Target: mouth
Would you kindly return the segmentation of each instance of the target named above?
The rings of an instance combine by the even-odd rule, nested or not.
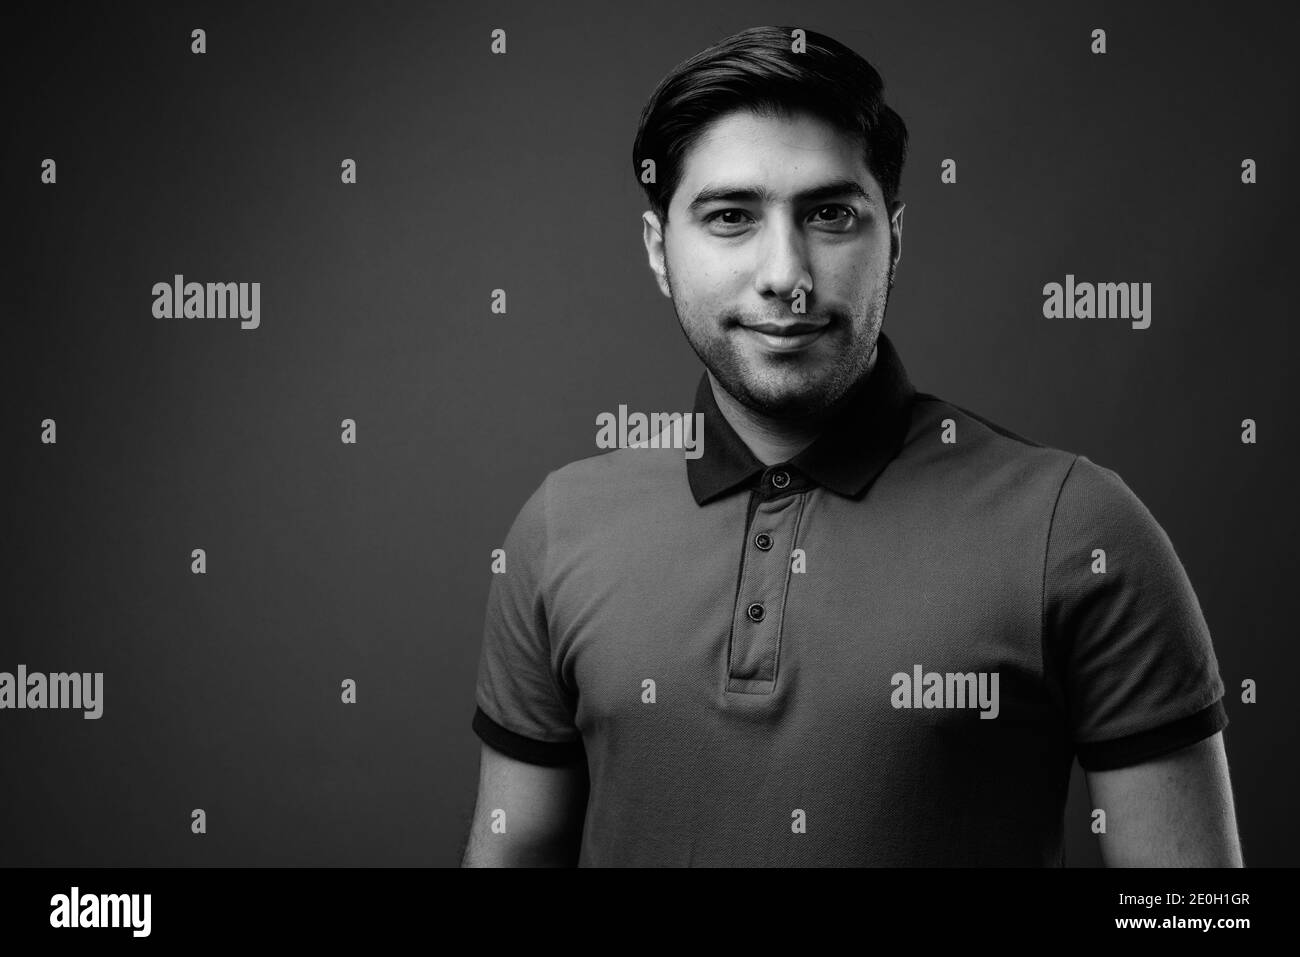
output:
[[[788,324],[764,323],[741,327],[744,332],[772,351],[786,353],[799,351],[808,347],[823,335],[828,326],[797,322]]]

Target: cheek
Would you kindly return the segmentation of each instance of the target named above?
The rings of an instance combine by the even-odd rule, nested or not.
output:
[[[886,274],[890,260],[888,239],[882,243],[859,243],[847,244],[827,251],[827,255],[818,263],[818,273],[823,283],[847,290],[852,289],[864,290],[875,285]]]
[[[737,260],[735,252],[706,243],[683,242],[679,236],[678,242],[668,244],[667,255],[674,283],[691,292],[695,298],[703,298],[709,291],[727,289],[742,279],[743,267]]]
[[[730,287],[736,280],[735,268],[730,269],[703,256],[686,255],[680,258],[676,263],[675,280],[679,277],[683,288],[689,290],[695,299],[701,300],[717,295],[719,291]]]
[[[738,300],[736,285],[740,280],[733,271],[711,269],[707,265],[696,262],[679,262],[671,273],[672,291],[681,304],[687,305],[697,321],[710,321],[722,313],[733,308]]]

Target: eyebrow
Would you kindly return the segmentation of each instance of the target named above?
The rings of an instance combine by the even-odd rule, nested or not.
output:
[[[773,200],[773,194],[765,188],[730,184],[711,184],[702,188],[688,206],[688,212],[693,212],[714,201],[755,202]],[[795,194],[794,201],[813,202],[848,195],[856,197],[869,207],[875,207],[875,203],[860,183],[851,179],[839,179]]]

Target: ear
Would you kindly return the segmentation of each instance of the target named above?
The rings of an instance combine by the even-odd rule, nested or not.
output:
[[[890,218],[891,244],[891,257],[892,263],[895,268],[901,256],[902,238],[902,222],[905,203],[896,200]]]
[[[643,240],[646,250],[650,267],[655,276],[658,286],[665,297],[671,297],[665,270],[665,248],[663,232],[664,228],[657,215],[651,210],[646,210],[643,214]]]

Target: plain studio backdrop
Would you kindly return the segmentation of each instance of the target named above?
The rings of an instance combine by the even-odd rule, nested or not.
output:
[[[456,865],[474,800],[479,742],[469,727],[491,560],[518,508],[550,469],[595,453],[595,416],[606,410],[688,410],[701,368],[646,266],[630,152],[641,107],[675,63],[745,26],[790,22],[831,35],[872,61],[910,132],[903,253],[885,325],[915,384],[1041,443],[1083,454],[1120,474],[1170,535],[1211,625],[1231,722],[1225,734],[1247,865],[1298,863],[1292,803],[1296,743],[1294,586],[1295,364],[1295,25],[1234,4],[972,4],[558,3],[322,5],[305,4],[42,5],[22,16],[8,9],[6,144],[0,176],[9,245],[0,292],[5,481],[0,670],[104,672],[103,718],[67,711],[0,712],[0,864]],[[1043,286],[1070,274],[1080,281],[1152,283],[1152,321],[1043,318]],[[260,321],[155,319],[151,288],[180,274],[188,281],[260,282]],[[1083,777],[1076,764],[1066,816],[1067,864],[1098,863]],[[494,28],[507,30],[507,54],[489,53]],[[340,442],[341,420],[356,420],[357,444]],[[191,574],[193,548],[207,552],[207,574]],[[193,809],[207,812],[207,834],[190,833]],[[958,183],[939,181],[944,159],[957,161]],[[1257,421],[1257,444],[1240,441],[1244,418]],[[40,182],[44,159],[57,161],[57,184]],[[343,160],[357,161],[356,185],[340,182]],[[57,422],[57,444],[40,442],[44,419]],[[206,30],[207,53],[191,53],[193,29]],[[1241,703],[1245,679],[1258,682],[1258,703]],[[496,288],[508,292],[506,315],[490,311]],[[357,703],[340,702],[343,680],[356,681]],[[1258,183],[1242,183],[1243,160],[1257,162]],[[1107,31],[1107,53],[1090,52],[1096,28]]]

